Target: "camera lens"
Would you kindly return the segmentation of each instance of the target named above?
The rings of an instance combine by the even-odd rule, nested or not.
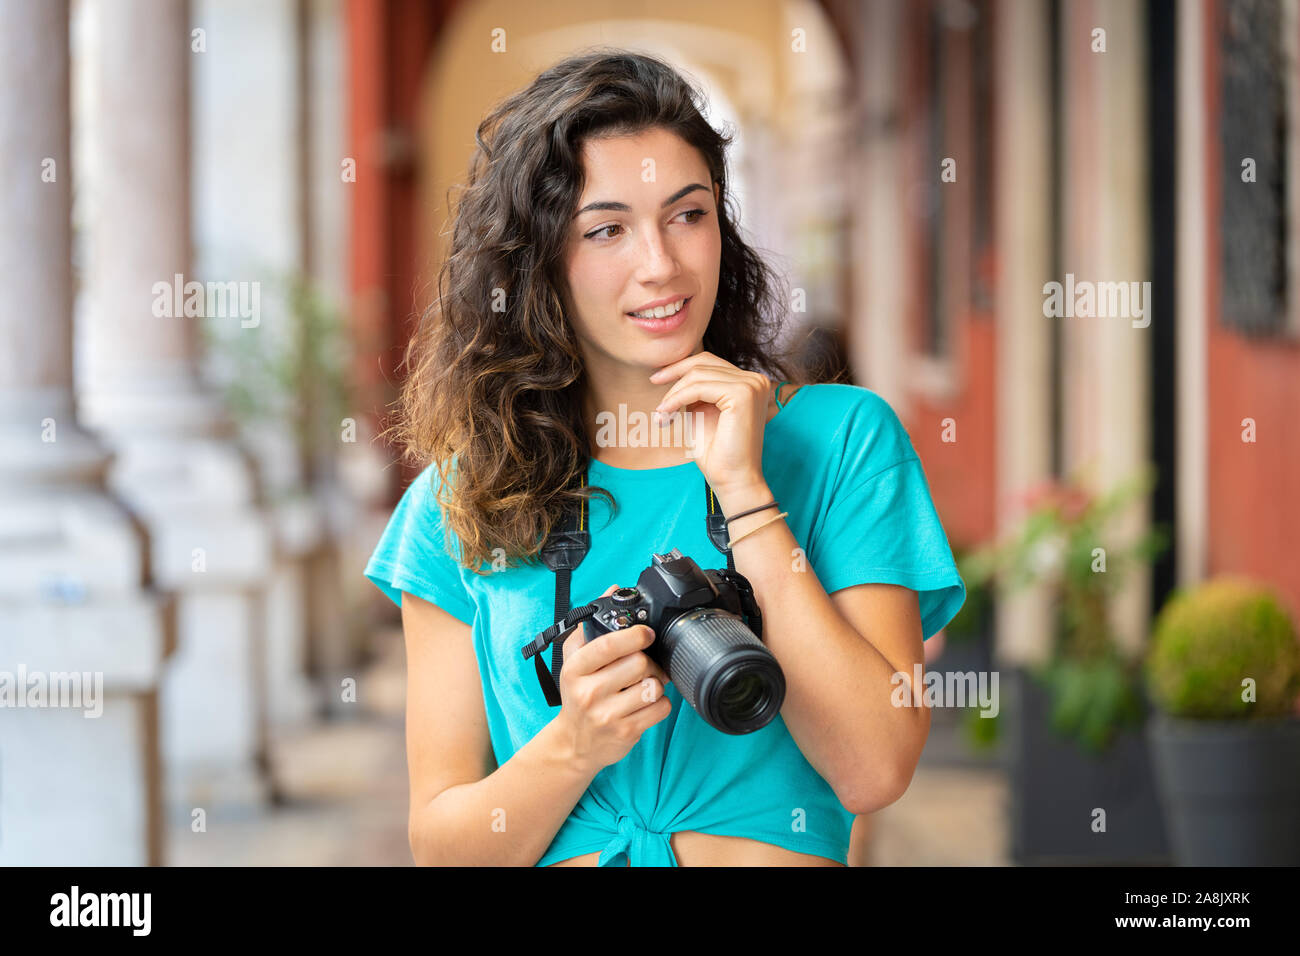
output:
[[[775,718],[783,702],[785,686],[782,672],[766,648],[762,647],[763,656],[746,649],[732,655],[723,667],[718,669],[716,678],[702,689],[701,712],[719,729],[732,734],[748,733],[762,728]]]
[[[765,685],[758,675],[753,673],[743,673],[728,683],[719,693],[719,704],[733,719],[740,720],[750,719],[762,709]]]
[[[776,717],[784,700],[785,682],[781,668],[771,653],[735,613],[713,607],[700,607],[684,613],[665,628],[661,636],[670,679],[701,717],[719,731],[731,734],[747,734],[763,728]]]

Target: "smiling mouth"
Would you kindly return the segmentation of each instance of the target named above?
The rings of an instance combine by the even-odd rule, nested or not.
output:
[[[672,318],[687,307],[693,297],[688,296],[682,299],[673,311],[665,312],[665,315],[653,315],[654,310],[649,310],[652,314],[644,314],[633,312],[626,313],[627,316],[637,320],[646,321],[661,321]]]

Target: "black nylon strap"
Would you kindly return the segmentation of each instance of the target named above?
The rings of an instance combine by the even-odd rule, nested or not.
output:
[[[569,512],[558,528],[551,531],[541,553],[542,560],[556,575],[554,622],[521,651],[525,659],[533,657],[539,681],[548,705],[552,707],[560,706],[559,677],[563,663],[563,639],[574,626],[578,626],[595,612],[595,603],[571,610],[570,584],[572,572],[584,559],[590,548],[590,535],[586,525],[586,498],[576,512]],[[706,528],[709,539],[725,557],[728,571],[735,572],[733,553],[727,546],[729,535],[724,517],[711,488],[706,481]],[[542,653],[548,644],[552,646],[552,661],[549,672],[544,663]]]
[[[706,525],[709,538],[718,550],[723,553],[726,559],[728,570],[735,571],[734,560],[731,550],[727,546],[729,539],[729,533],[726,526],[726,521],[711,489],[706,480],[705,484],[706,500]]]
[[[555,619],[561,622],[570,611],[570,587],[572,568],[565,567],[556,571]],[[552,687],[554,688],[557,705],[559,701],[559,681],[563,660],[563,640],[557,639],[552,642],[552,658],[550,674]],[[539,654],[536,659],[539,667],[541,658]]]
[[[534,653],[535,666],[548,706],[560,706],[559,678],[563,663],[563,641],[557,638],[573,626],[573,621],[566,620],[570,617],[570,585],[572,570],[578,566],[585,557],[590,547],[590,535],[586,527],[586,502],[584,498],[577,512],[567,513],[559,531],[553,530],[543,548],[541,558],[556,574],[556,582],[554,623],[543,635],[552,646],[552,661],[550,671],[546,670],[541,653],[546,644],[535,642],[523,651],[526,657]],[[584,606],[586,614],[576,619],[590,616],[591,610]]]

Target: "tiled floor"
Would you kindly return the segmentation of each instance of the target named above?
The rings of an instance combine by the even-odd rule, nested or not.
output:
[[[314,725],[281,736],[273,750],[273,765],[287,802],[258,813],[235,814],[209,811],[206,832],[196,833],[178,820],[168,832],[167,861],[174,865],[412,865],[406,832],[408,804],[403,728],[404,658],[401,635],[397,632],[376,638],[382,652],[378,662],[358,678],[357,717]],[[946,721],[935,720],[928,748],[905,796],[869,818],[865,857],[871,866],[932,865],[1007,866],[1006,784],[1003,772],[969,759]]]

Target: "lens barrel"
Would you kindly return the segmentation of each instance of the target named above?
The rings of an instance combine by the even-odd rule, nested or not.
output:
[[[771,653],[737,615],[720,608],[702,607],[684,613],[673,621],[659,639],[663,644],[663,656],[670,679],[685,699],[708,723],[724,733],[739,735],[762,729],[776,717],[784,700],[785,680],[779,665]]]

